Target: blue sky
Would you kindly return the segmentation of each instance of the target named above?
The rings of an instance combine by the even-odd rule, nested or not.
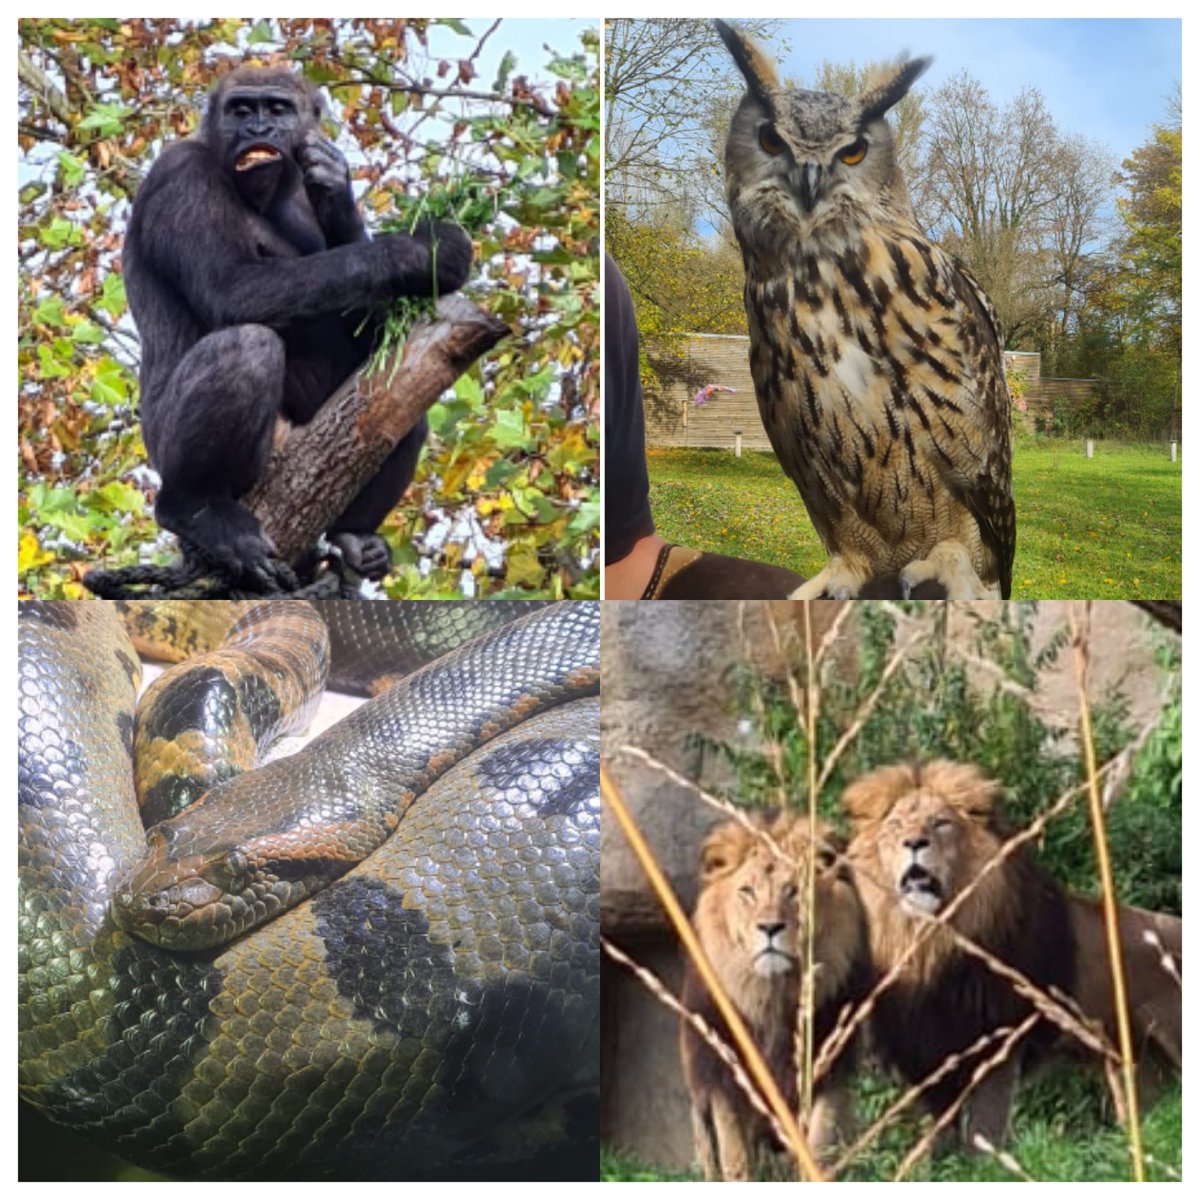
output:
[[[536,18],[505,18],[486,44],[478,60],[479,77],[475,85],[485,87],[493,81],[504,53],[511,50],[518,60],[512,73],[525,75],[533,82],[553,82],[554,78],[544,68],[550,57],[543,47],[547,45],[564,57],[569,57],[581,51],[580,36],[587,28],[598,29],[600,25],[599,17],[562,19]],[[430,51],[434,54],[443,54],[453,57],[463,54],[468,47],[465,39],[447,29],[434,27],[429,32]],[[463,18],[463,22],[477,38],[482,36],[491,23],[491,18]]]
[[[1166,120],[1168,95],[1182,76],[1182,22],[1178,19],[866,19],[809,19],[782,22],[780,29],[791,50],[777,59],[781,74],[810,81],[822,60],[859,63],[892,58],[905,49],[914,55],[932,54],[936,60],[917,87],[930,93],[963,68],[982,83],[1001,107],[1026,85],[1040,89],[1061,132],[1079,134],[1107,145],[1118,161],[1147,139],[1151,124]]]

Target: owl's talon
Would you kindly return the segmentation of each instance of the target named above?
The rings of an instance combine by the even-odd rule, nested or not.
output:
[[[912,591],[924,582],[935,582],[944,588],[948,600],[967,600],[1000,599],[999,587],[985,585],[977,572],[966,548],[961,542],[949,541],[938,542],[924,559],[911,562],[901,570],[899,577],[904,598],[909,598]]]

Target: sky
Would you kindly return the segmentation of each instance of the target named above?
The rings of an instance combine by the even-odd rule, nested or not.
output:
[[[983,84],[1000,108],[1026,86],[1039,88],[1061,133],[1080,135],[1108,146],[1118,162],[1149,137],[1151,124],[1167,120],[1167,99],[1182,76],[1182,22],[1178,19],[867,19],[795,19],[781,23],[780,34],[791,45],[788,54],[775,56],[781,75],[811,80],[823,59],[838,63],[889,60],[906,50],[915,55],[933,55],[935,62],[916,87],[929,94],[963,69]]]

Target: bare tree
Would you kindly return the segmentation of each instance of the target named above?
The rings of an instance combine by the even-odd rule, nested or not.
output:
[[[1009,338],[1045,321],[1054,311],[1055,301],[1046,254],[1047,229],[1067,187],[1060,136],[1039,90],[1025,87],[1005,109],[996,107],[983,85],[964,71],[948,80],[931,98],[924,134],[926,174],[920,198],[923,214],[937,236],[972,268],[996,305]]]
[[[1061,141],[1056,158],[1061,181],[1060,191],[1046,210],[1046,246],[1052,284],[1057,294],[1057,313],[1053,335],[1059,345],[1073,334],[1096,266],[1100,240],[1108,223],[1104,216],[1113,192],[1114,161],[1105,146],[1079,138]]]
[[[647,20],[617,19],[605,23],[605,148],[607,201],[646,215],[662,204],[675,205],[695,191],[695,174],[713,166],[711,102],[718,93],[741,94],[742,86],[727,51],[709,21],[660,18]],[[779,22],[759,20],[742,23],[754,37],[767,38]]]

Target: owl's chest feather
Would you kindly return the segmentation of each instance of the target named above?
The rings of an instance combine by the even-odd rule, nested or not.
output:
[[[858,239],[855,243],[793,251],[787,263],[772,264],[769,272],[748,263],[747,298],[751,337],[751,367],[764,424],[784,467],[806,494],[813,486],[849,498],[859,491],[873,471],[895,469],[895,455],[904,460],[911,484],[930,489],[934,475],[966,469],[976,449],[961,417],[977,403],[973,349],[964,343],[947,261],[920,238],[891,230]]]

